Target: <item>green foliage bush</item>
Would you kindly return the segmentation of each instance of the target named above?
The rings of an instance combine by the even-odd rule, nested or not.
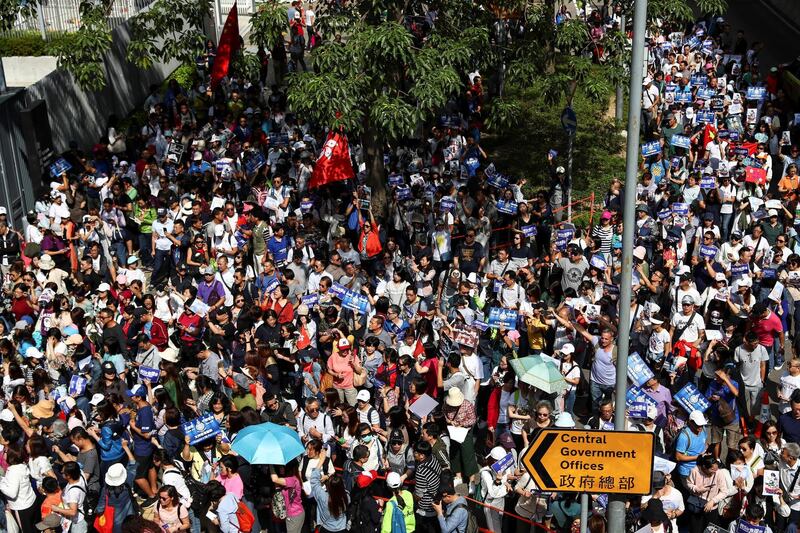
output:
[[[54,32],[49,34],[49,40],[43,40],[38,32],[33,31],[20,35],[4,36],[0,36],[0,56],[42,56],[57,55],[56,50],[61,43],[69,43],[72,36],[66,33]]]
[[[568,140],[560,122],[560,114],[566,103],[564,99],[556,105],[547,105],[541,95],[533,88],[526,90],[510,90],[505,99],[517,102],[521,109],[521,115],[515,127],[501,130],[499,135],[488,135],[480,142],[501,173],[527,178],[526,198],[535,190],[549,188],[548,150],[555,149],[558,153],[556,164],[567,167],[567,150]],[[613,114],[613,101],[606,100],[607,104],[599,105],[578,91],[572,105],[577,116],[578,126],[574,146],[573,169],[573,201],[595,192],[601,199],[613,177],[624,179],[625,158],[624,154],[625,140],[614,127]]]

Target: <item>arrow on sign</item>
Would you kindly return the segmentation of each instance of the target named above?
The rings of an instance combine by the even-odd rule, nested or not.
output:
[[[591,492],[636,495],[651,493],[653,462],[654,436],[651,432],[544,429],[539,431],[521,460],[540,490],[566,492]]]
[[[541,478],[545,486],[555,486],[555,483],[550,475],[542,463],[543,458],[555,440],[557,436],[555,433],[550,433],[545,436],[542,442],[535,450],[531,458],[531,464],[536,472]]]

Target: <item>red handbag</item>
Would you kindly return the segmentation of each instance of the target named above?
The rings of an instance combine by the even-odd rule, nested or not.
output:
[[[108,505],[108,494],[106,494],[104,512],[95,518],[94,525],[95,530],[99,533],[113,533],[114,526],[115,510],[114,508]]]

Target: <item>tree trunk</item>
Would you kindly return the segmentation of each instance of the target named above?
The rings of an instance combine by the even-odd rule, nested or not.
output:
[[[378,217],[384,217],[388,211],[388,193],[386,183],[384,160],[384,144],[383,136],[372,123],[366,113],[361,139],[367,175],[366,182],[371,189],[371,198],[373,213]]]
[[[543,44],[545,52],[545,74],[555,74],[555,25],[556,5],[555,0],[546,0],[544,12],[549,19],[545,21],[545,28]]]

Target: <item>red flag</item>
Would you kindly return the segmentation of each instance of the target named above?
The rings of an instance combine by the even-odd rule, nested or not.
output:
[[[758,147],[758,143],[756,142],[750,142],[748,143],[744,142],[740,144],[740,147],[745,148],[748,150],[748,155],[750,156],[754,155],[757,151]]]
[[[346,136],[340,133],[333,132],[329,132],[326,142],[314,168],[313,173],[308,188],[313,189],[320,186],[339,181],[350,179],[356,177],[351,163],[349,150]]]
[[[236,2],[234,2],[224,25],[219,42],[216,57],[213,64],[211,75],[211,87],[216,88],[221,79],[227,75],[229,70],[230,64],[233,56],[240,46],[240,38],[238,24],[238,11]]]

